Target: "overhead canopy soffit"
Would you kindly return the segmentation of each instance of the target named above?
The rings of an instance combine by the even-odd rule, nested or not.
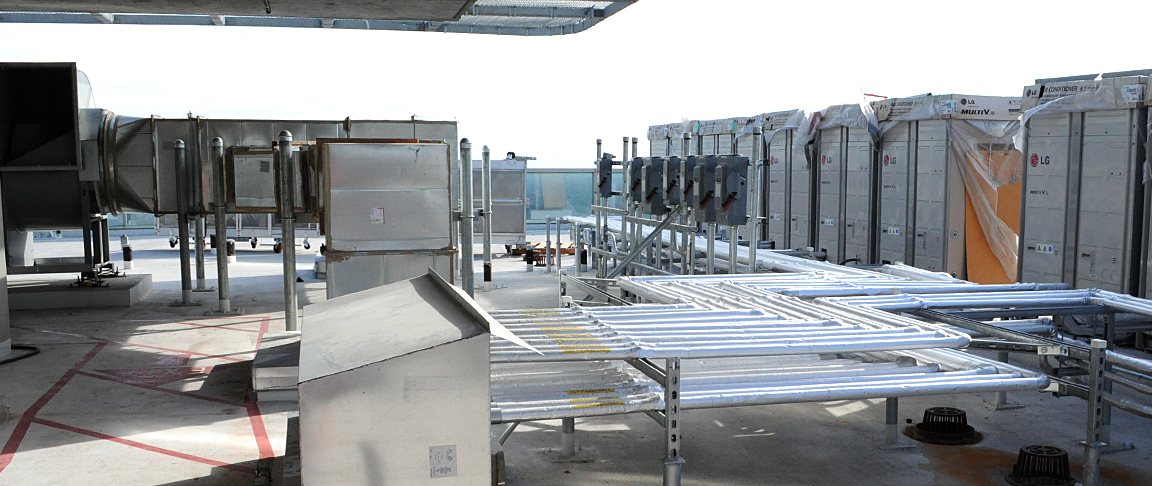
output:
[[[0,0],[0,22],[17,23],[93,23],[116,24],[303,27],[498,34],[507,35],[563,35],[585,30],[639,0],[601,1],[557,0],[198,0],[118,0],[91,2],[68,0]]]

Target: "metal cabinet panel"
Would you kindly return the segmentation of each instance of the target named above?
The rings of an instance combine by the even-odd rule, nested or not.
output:
[[[329,252],[360,252],[441,249],[451,247],[451,197],[449,193],[449,145],[440,143],[412,144],[333,143],[323,145],[322,153],[329,175],[327,179],[327,231]]]
[[[916,220],[914,239],[914,265],[920,268],[935,271],[944,271],[945,239],[947,211],[945,198],[948,188],[948,180],[949,160],[947,150],[947,142],[941,137],[926,136],[923,125],[920,132],[921,137],[917,145]]]
[[[813,193],[816,173],[815,166],[818,164],[811,164],[806,158],[798,156],[791,157],[790,235],[789,247],[802,249],[815,246],[813,222],[816,218],[815,204],[816,198]]]
[[[767,219],[767,239],[774,242],[776,248],[783,249],[793,248],[790,229],[792,214],[791,209],[793,188],[791,156],[792,143],[794,130],[783,130],[775,133],[769,141],[767,163],[767,184],[760,185],[767,196],[763,198],[766,209],[760,213]],[[807,193],[807,183],[802,190]]]
[[[843,238],[842,200],[845,165],[844,142],[841,128],[821,130],[818,143],[819,151],[817,157],[819,161],[817,199],[817,248],[827,252],[828,261],[838,262],[844,259],[842,242]]]
[[[1024,194],[1023,199],[1019,280],[1026,282],[1065,282],[1064,266],[1069,160],[1069,136],[1071,129],[1071,115],[1040,115],[1032,118],[1029,123],[1024,178]]]
[[[1137,292],[1133,276],[1138,272],[1137,263],[1140,251],[1135,246],[1132,239],[1141,218],[1133,214],[1137,204],[1135,181],[1138,176],[1138,162],[1135,156],[1136,142],[1131,136],[1133,125],[1130,111],[1085,112],[1078,222],[1079,220],[1074,283],[1077,288],[1097,288],[1118,292]]]
[[[876,179],[872,143],[870,139],[864,140],[850,140],[847,145],[846,158],[846,168],[844,192],[844,259],[856,258],[861,263],[873,263],[872,240],[874,236],[874,186]],[[867,135],[866,130],[854,130],[850,132],[863,132]]]
[[[909,228],[908,219],[909,209],[912,205],[909,196],[912,190],[910,186],[911,151],[909,143],[913,143],[912,132],[915,122],[899,122],[897,126],[891,128],[883,135],[878,166],[880,177],[878,237],[878,261],[883,263],[906,262],[910,263],[912,259],[908,252],[907,240]]]

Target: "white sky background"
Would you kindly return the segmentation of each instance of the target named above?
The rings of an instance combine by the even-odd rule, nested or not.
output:
[[[858,101],[862,92],[898,97],[928,92],[1018,96],[1036,78],[1149,68],[1152,1],[1043,2],[989,1],[944,2],[844,1],[782,2],[739,0],[642,0],[584,33],[555,37],[521,37],[410,32],[228,27],[0,24],[0,61],[76,62],[92,82],[98,106],[123,115],[183,117],[188,113],[217,118],[313,119],[438,119],[459,121],[460,135],[491,148],[496,159],[508,151],[538,158],[531,167],[590,167],[595,155],[595,139],[604,138],[607,151],[619,155],[622,135],[641,139],[640,155],[647,155],[646,127],[683,119],[713,119]]]

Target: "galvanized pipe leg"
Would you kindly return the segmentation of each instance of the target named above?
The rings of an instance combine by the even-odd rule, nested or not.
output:
[[[174,145],[177,168],[176,172],[178,180],[176,186],[177,191],[178,241],[180,260],[182,297],[181,304],[186,305],[192,305],[191,258],[189,253],[188,202],[186,146],[184,140],[176,140]]]
[[[197,215],[193,220],[195,240],[196,278],[196,291],[206,291],[212,289],[206,288],[205,265],[204,243],[205,233],[205,218],[201,215]]]
[[[210,153],[216,178],[214,187],[215,230],[217,245],[216,254],[218,275],[217,282],[219,306],[218,313],[231,313],[230,301],[228,267],[228,247],[225,188],[226,182],[223,141],[219,136],[211,140]]]
[[[728,230],[729,234],[729,274],[737,274],[737,265],[738,257],[737,259],[738,243],[738,226],[729,226]]]
[[[707,223],[706,262],[706,273],[710,275],[715,274],[715,241],[717,229],[717,225],[714,223]]]
[[[492,237],[492,177],[490,151],[486,144],[482,149],[482,185],[483,237],[483,290],[492,290]]]
[[[576,452],[575,437],[575,418],[562,418],[562,449],[561,451],[564,456],[574,456]]]
[[[460,140],[461,174],[460,184],[461,196],[460,248],[461,254],[461,285],[464,291],[470,296],[474,296],[474,270],[473,266],[474,236],[474,228],[473,223],[475,216],[473,205],[473,178],[471,144],[469,139],[465,138]]]
[[[280,132],[278,141],[279,159],[279,183],[281,230],[285,297],[285,331],[298,331],[298,311],[297,302],[295,236],[295,171],[292,162],[292,134],[286,130]]]

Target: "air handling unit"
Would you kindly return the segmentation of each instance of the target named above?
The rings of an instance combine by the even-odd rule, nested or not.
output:
[[[1019,98],[947,94],[889,99],[872,103],[880,126],[880,150],[878,156],[878,222],[875,241],[880,263],[901,262],[928,270],[944,272],[983,283],[1015,282],[1016,234],[1019,228],[1018,207],[1021,155],[1012,146],[1012,137],[1018,132]]]
[[[1151,98],[1148,71],[1061,79],[1042,79],[1024,89],[1023,106],[1025,111],[1022,150],[1025,156],[1019,268],[1021,281],[1064,282],[1079,288],[1095,288],[1138,295],[1141,284],[1140,258],[1144,242],[1146,155],[1148,108]]]

